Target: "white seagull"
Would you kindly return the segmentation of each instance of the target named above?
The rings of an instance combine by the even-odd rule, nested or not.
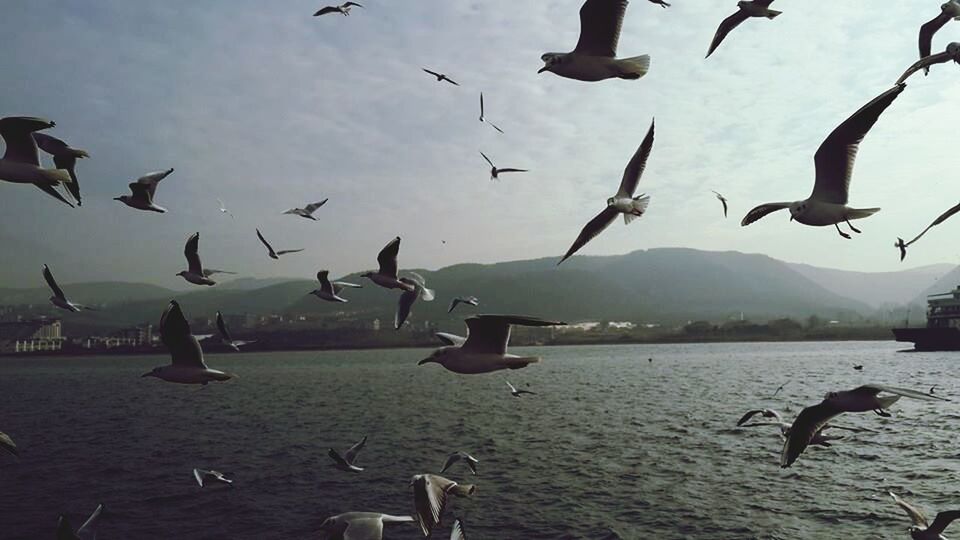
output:
[[[104,509],[104,504],[99,504],[94,511],[78,530],[74,531],[67,516],[62,514],[58,517],[58,521],[56,535],[57,540],[96,540],[101,515]]]
[[[485,373],[505,369],[519,369],[540,361],[540,357],[524,357],[506,354],[512,325],[539,327],[565,325],[566,323],[545,320],[531,317],[507,315],[479,315],[468,318],[465,322],[470,332],[466,340],[461,346],[448,346],[435,350],[429,357],[418,362],[418,366],[433,362],[441,365],[449,371],[464,374],[472,374]]]
[[[916,242],[923,236],[933,227],[942,223],[960,211],[960,204],[958,204],[949,209],[939,216],[918,235],[910,241],[905,243],[903,239],[898,237],[897,241],[895,245],[900,251],[900,260],[903,261],[906,254],[906,248]]]
[[[902,83],[914,73],[922,69],[926,74],[929,70],[929,67],[935,64],[945,63],[951,60],[960,65],[960,43],[956,42],[951,42],[946,48],[944,52],[923,57],[907,69],[901,77],[897,80],[897,84]]]
[[[435,300],[435,293],[433,290],[426,288],[425,279],[417,273],[409,272],[412,277],[403,277],[399,278],[400,281],[414,287],[414,291],[405,291],[399,296],[397,310],[395,316],[395,329],[399,330],[409,316],[412,306],[418,299],[422,299],[427,302]]]
[[[473,475],[477,475],[476,465],[480,461],[463,451],[458,451],[453,453],[449,454],[440,472],[440,475],[444,473],[454,464],[461,461],[467,465]]]
[[[159,326],[161,340],[170,352],[172,360],[171,364],[154,368],[151,372],[145,373],[141,377],[155,377],[169,382],[187,384],[199,384],[204,385],[212,381],[227,381],[233,376],[225,372],[208,368],[203,359],[203,351],[196,337],[191,333],[189,325],[178,303],[172,300],[162,315]]]
[[[468,305],[474,306],[474,307],[478,306],[479,302],[478,298],[474,296],[458,296],[452,300],[450,304],[448,309],[448,313],[450,313],[455,309],[458,304],[462,303]]]
[[[739,1],[738,6],[739,10],[737,12],[723,20],[719,26],[711,43],[706,58],[707,58],[718,48],[729,32],[745,21],[752,17],[773,19],[783,12],[768,9],[773,0],[753,0],[751,1]]]
[[[951,20],[960,20],[960,0],[949,0],[941,6],[941,13],[931,20],[921,26],[919,33],[919,56],[921,60],[930,56],[932,48],[932,39],[935,33]],[[925,75],[929,70],[929,66],[923,67]]]
[[[746,226],[773,212],[783,209],[789,209],[792,221],[811,226],[825,226],[834,225],[841,236],[850,239],[850,235],[840,230],[838,223],[845,221],[853,232],[861,232],[850,224],[850,220],[865,218],[877,212],[880,208],[856,209],[848,207],[849,186],[859,145],[867,133],[877,121],[882,113],[906,87],[903,83],[890,89],[871,101],[838,126],[823,142],[814,156],[816,173],[813,192],[805,201],[766,203],[751,209],[740,223]]]
[[[379,253],[377,258],[379,266],[378,272],[364,272],[361,276],[369,279],[379,286],[389,289],[400,289],[411,292],[415,290],[415,285],[398,280],[398,265],[397,258],[400,246],[400,237],[398,236],[387,244]]]
[[[617,47],[628,0],[587,0],[580,9],[581,32],[578,42],[574,50],[568,53],[544,53],[541,58],[545,64],[537,73],[549,71],[563,77],[583,81],[593,82],[613,78],[635,80],[645,75],[649,69],[650,61],[649,54],[623,59],[616,59]]]
[[[36,131],[47,129],[56,126],[55,122],[33,117],[8,117],[0,119],[0,135],[6,144],[6,150],[0,162],[0,180],[16,183],[33,184],[51,196],[72,207],[74,206],[55,189],[59,184],[68,184],[73,181],[68,171],[60,168],[52,169],[43,168],[40,163],[37,142],[33,136]]]
[[[948,540],[942,534],[947,527],[955,520],[960,518],[960,510],[944,511],[937,514],[932,525],[928,520],[925,514],[919,509],[906,502],[892,492],[888,492],[898,506],[905,511],[911,520],[912,524],[908,531],[913,540]]]
[[[47,265],[43,265],[42,274],[47,283],[54,295],[48,299],[56,307],[75,313],[84,310],[93,310],[81,304],[77,304],[72,302],[67,299],[63,291],[56,282],[52,273]]]
[[[72,181],[63,185],[71,194],[76,201],[78,206],[82,206],[79,183],[75,171],[76,159],[89,157],[89,153],[83,150],[72,148],[64,141],[55,137],[35,131],[32,135],[39,148],[45,152],[53,156],[54,166],[58,169],[66,170],[70,176]]]
[[[0,447],[7,452],[16,457],[19,457],[19,452],[16,445],[10,436],[0,431]]]
[[[500,168],[496,167],[490,159],[483,152],[479,152],[490,166],[490,180],[498,180],[501,173],[518,172],[530,172],[524,169],[510,168]]]
[[[430,474],[420,474],[412,477],[410,484],[413,488],[416,516],[416,520],[425,536],[429,537],[433,528],[441,522],[442,515],[446,505],[448,495],[452,494],[461,497],[469,497],[475,492],[476,486],[467,484],[462,485],[441,476]]]
[[[466,540],[465,531],[461,519],[455,519],[452,528],[451,533],[450,540]]]
[[[350,11],[353,6],[363,8],[364,6],[355,2],[349,1],[345,3],[337,6],[329,6],[322,8],[316,12],[315,12],[313,16],[320,16],[333,13],[339,13],[345,16],[349,15]]]
[[[321,285],[319,289],[315,289],[309,293],[314,295],[322,300],[333,302],[347,303],[348,300],[339,296],[339,293],[345,288],[362,288],[361,285],[341,281],[331,282],[328,277],[330,271],[322,270],[317,273],[317,279]]]
[[[231,218],[235,218],[235,217],[225,206],[222,200],[218,198],[217,201],[219,206],[219,210],[221,213],[229,215]]]
[[[557,264],[561,264],[613,223],[618,215],[623,214],[626,226],[644,214],[651,198],[645,194],[633,197],[644,170],[653,145],[655,127],[652,121],[651,125],[645,137],[625,168],[618,191],[614,196],[607,199],[606,206],[599,214],[586,224],[574,242],[563,257]]]
[[[324,200],[306,205],[302,208],[293,208],[285,211],[281,214],[288,215],[294,215],[311,220],[318,221],[312,214],[319,208],[326,204],[329,199],[324,199]]]
[[[509,381],[505,381],[507,385],[510,389],[511,395],[518,398],[524,394],[536,395],[536,393],[528,390],[518,389],[512,385]]]
[[[217,482],[226,484],[232,487],[233,480],[227,479],[224,474],[218,471],[193,468],[193,474],[199,486],[202,488],[206,487],[206,484],[212,482]]]
[[[253,343],[255,341],[248,341],[234,340],[231,336],[220,311],[216,311],[216,322],[218,329],[221,343],[239,353],[240,347]]]
[[[258,229],[256,229],[257,236],[263,245],[267,248],[269,257],[275,260],[279,259],[279,256],[300,252],[304,251],[304,248],[275,251],[271,245],[266,240]]]
[[[497,131],[503,135],[504,131],[493,123],[486,120],[484,114],[484,101],[483,94],[481,91],[480,96],[480,114],[479,121],[487,124],[494,128]]]
[[[369,512],[348,512],[327,518],[320,526],[320,531],[326,534],[323,538],[330,539],[357,540],[382,540],[384,525],[396,523],[411,523],[416,520],[410,516],[396,516],[385,514]]]
[[[175,169],[171,168],[165,171],[148,173],[129,185],[132,195],[122,195],[113,199],[122,202],[128,206],[136,209],[161,213],[165,213],[166,209],[156,205],[154,202],[154,198],[158,183],[172,173]]]
[[[441,82],[445,81],[455,86],[459,86],[459,84],[453,80],[448,77],[444,74],[433,71],[426,68],[422,68],[423,71],[435,77],[436,77],[437,82]]]
[[[208,277],[217,273],[230,273],[224,271],[203,269],[198,253],[199,233],[198,231],[188,238],[184,248],[184,254],[188,264],[188,269],[175,274],[180,276],[188,282],[198,285],[214,286],[217,283]]]
[[[356,460],[359,453],[363,448],[367,440],[367,436],[364,436],[361,440],[353,445],[342,455],[331,447],[328,452],[328,456],[333,460],[336,467],[341,470],[349,472],[362,472],[364,469],[355,465]]]

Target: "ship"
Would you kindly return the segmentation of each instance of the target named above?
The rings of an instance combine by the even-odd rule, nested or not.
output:
[[[928,296],[927,322],[925,327],[908,327],[891,329],[897,342],[913,342],[915,350],[922,351],[939,351],[960,350],[960,286],[950,292],[932,295]]]

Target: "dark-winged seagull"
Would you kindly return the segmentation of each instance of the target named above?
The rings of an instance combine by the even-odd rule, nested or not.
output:
[[[941,6],[941,13],[931,20],[921,26],[919,33],[919,56],[921,60],[930,56],[932,49],[932,39],[935,33],[951,20],[960,20],[960,0],[949,0]],[[923,67],[925,75],[929,70],[929,66]]]
[[[518,398],[523,394],[536,395],[536,393],[528,390],[518,389],[508,381],[505,381],[507,385],[510,389],[511,395]]]
[[[332,540],[336,539],[351,540],[383,540],[383,526],[398,523],[411,523],[416,520],[410,516],[399,516],[370,512],[348,512],[327,518],[320,526],[320,531],[326,534],[323,538]]]
[[[73,148],[63,140],[40,132],[34,132],[32,135],[39,148],[52,156],[56,169],[66,170],[73,181],[63,184],[76,201],[78,206],[82,206],[79,183],[75,171],[76,160],[89,157],[89,153],[83,150]]]
[[[484,101],[483,94],[484,93],[480,92],[480,111],[479,122],[485,123],[489,125],[497,131],[502,134],[505,132],[500,128],[491,122],[485,119],[484,108]]]
[[[56,537],[57,540],[96,540],[99,524],[104,507],[104,504],[99,504],[93,512],[80,528],[74,530],[68,518],[65,514],[61,514],[58,518]]]
[[[64,310],[76,313],[85,309],[90,310],[92,309],[81,304],[77,304],[70,301],[66,298],[65,294],[56,281],[50,269],[47,265],[43,265],[42,274],[53,294],[49,299],[52,304],[57,307]]]
[[[892,492],[888,492],[898,506],[905,511],[911,520],[912,524],[908,531],[913,540],[948,540],[942,534],[947,527],[955,520],[960,518],[960,510],[944,511],[937,514],[932,525],[928,520],[924,512],[903,500]]]
[[[664,0],[647,0],[651,3],[659,5],[663,8],[667,8],[671,6],[672,5]]]
[[[176,275],[180,276],[188,282],[198,285],[212,286],[217,283],[208,276],[217,273],[221,273],[221,271],[208,271],[204,270],[198,253],[199,235],[199,231],[189,237],[185,244],[184,251],[184,255],[188,263],[188,269],[177,273]]]
[[[73,181],[68,171],[60,168],[52,169],[43,168],[40,163],[37,143],[33,135],[38,131],[55,127],[55,122],[35,117],[8,117],[0,119],[0,134],[6,145],[5,153],[0,161],[0,180],[16,183],[33,184],[46,193],[69,206],[74,206],[55,189],[59,184],[68,184]]]
[[[361,285],[341,281],[331,282],[328,277],[330,272],[326,270],[322,270],[317,273],[317,279],[320,284],[320,288],[314,290],[309,293],[317,297],[322,300],[333,302],[347,303],[348,300],[339,296],[339,293],[345,288],[362,288]]]
[[[429,302],[435,300],[435,293],[433,290],[426,288],[425,279],[417,273],[409,272],[412,277],[401,277],[400,281],[414,287],[414,291],[405,291],[400,295],[395,316],[395,329],[399,330],[407,319],[410,314],[413,304],[419,299]]]
[[[728,200],[721,194],[715,191],[712,191],[716,197],[722,204],[725,219],[728,214]]]
[[[476,486],[467,484],[462,485],[441,476],[430,474],[420,474],[412,477],[410,484],[413,489],[416,515],[414,515],[425,537],[429,537],[433,528],[441,522],[442,515],[446,505],[448,495],[455,495],[459,497],[469,497],[476,491]]]
[[[136,181],[128,185],[133,195],[122,195],[113,199],[121,202],[130,207],[141,210],[161,213],[165,213],[166,209],[156,205],[154,199],[158,183],[172,173],[175,169],[171,168],[165,171],[153,172],[141,177]]]
[[[0,448],[14,456],[19,458],[19,452],[16,445],[10,436],[0,431]]]
[[[929,67],[935,64],[945,63],[951,61],[960,64],[960,43],[956,42],[951,42],[946,48],[944,52],[927,56],[920,59],[907,69],[902,76],[898,79],[897,84],[903,83],[908,78],[917,71],[922,69],[926,74],[929,70]]]
[[[239,353],[240,347],[241,347],[255,342],[251,341],[234,340],[232,337],[220,311],[216,311],[216,324],[218,329],[220,342],[226,346]]]
[[[150,372],[143,374],[142,377],[155,377],[169,382],[185,384],[198,384],[205,385],[212,381],[225,381],[230,379],[231,375],[225,372],[208,368],[203,359],[203,351],[196,337],[191,333],[189,325],[178,303],[172,300],[164,311],[160,321],[159,328],[161,340],[171,354],[172,364],[156,367]]]
[[[440,475],[444,473],[452,466],[457,463],[462,461],[470,470],[473,475],[477,475],[476,465],[480,462],[478,460],[467,453],[462,451],[458,451],[453,453],[449,454],[440,472]]]
[[[365,272],[360,276],[369,279],[376,284],[387,289],[399,289],[411,292],[415,290],[415,285],[401,281],[398,277],[398,264],[397,259],[400,247],[401,240],[399,236],[389,242],[379,253],[377,257],[379,268],[377,272]]]
[[[448,313],[451,313],[457,306],[457,305],[462,303],[468,305],[476,307],[479,303],[478,297],[472,296],[458,296],[453,299],[450,304],[448,309]]]
[[[773,19],[782,13],[782,12],[769,9],[769,6],[774,0],[754,0],[750,1],[738,1],[738,11],[721,22],[710,45],[709,49],[706,55],[706,59],[717,49],[728,33],[745,21],[753,17]]]
[[[328,449],[328,456],[333,460],[334,464],[338,469],[349,472],[360,472],[365,469],[355,465],[359,452],[364,448],[368,436],[364,436],[362,439],[353,445],[342,455],[333,448]]]
[[[345,3],[337,6],[330,6],[324,7],[314,13],[314,17],[335,13],[339,13],[345,16],[348,16],[353,6],[363,8],[364,6],[355,2],[349,1]]]
[[[788,381],[783,384],[779,386],[771,396],[771,398],[776,397],[778,393],[782,391],[789,383],[791,381]]]
[[[441,82],[445,81],[455,86],[459,86],[459,84],[453,80],[448,77],[444,74],[433,71],[426,68],[422,68],[423,71],[435,77],[436,77],[437,82]]]
[[[304,248],[296,249],[291,249],[275,251],[273,247],[269,244],[257,227],[256,232],[257,236],[263,245],[267,248],[268,252],[268,256],[272,259],[277,260],[281,255],[296,253],[304,251]]]
[[[226,484],[232,487],[233,480],[226,478],[224,474],[215,470],[209,470],[194,468],[193,473],[195,479],[200,487],[203,488],[209,483],[213,482]]]
[[[520,172],[530,172],[526,169],[508,168],[500,168],[496,167],[490,159],[483,152],[479,152],[490,166],[490,180],[498,180],[501,173]]]
[[[906,248],[913,244],[926,234],[931,228],[942,223],[960,211],[960,204],[957,204],[939,216],[918,235],[910,241],[905,243],[902,238],[898,238],[895,246],[900,250],[900,260],[903,261],[906,254]]]
[[[313,215],[315,211],[327,203],[329,199],[328,198],[321,201],[305,205],[303,208],[293,208],[285,211],[281,214],[288,215],[295,215],[309,220],[318,221]]]

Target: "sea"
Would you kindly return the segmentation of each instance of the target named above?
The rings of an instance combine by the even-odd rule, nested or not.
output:
[[[462,519],[468,539],[908,539],[909,519],[890,501],[889,490],[934,514],[960,507],[958,488],[960,419],[960,353],[914,353],[891,341],[582,346],[517,348],[515,352],[544,358],[528,368],[482,375],[456,375],[435,364],[416,365],[430,351],[421,349],[206,355],[208,366],[235,373],[236,379],[203,387],[167,383],[140,375],[170,360],[168,356],[7,358],[0,360],[0,429],[16,440],[21,458],[0,452],[0,539],[54,539],[58,514],[64,513],[78,527],[100,502],[106,507],[97,539],[279,539],[322,538],[317,529],[326,517],[349,511],[369,511],[408,516],[414,511],[410,476],[440,470],[448,453],[462,449],[478,459],[478,476],[457,464],[444,476],[478,486],[473,498],[451,498],[434,538],[448,539],[454,517]],[[747,409],[771,406],[791,421],[803,407],[818,403],[828,391],[850,389],[870,382],[935,392],[954,402],[898,401],[887,419],[871,413],[844,414],[836,422],[876,430],[872,433],[849,433],[830,448],[809,448],[789,470],[778,467],[782,440],[776,427],[736,428],[736,421]],[[350,473],[333,468],[327,449],[344,450],[366,435],[369,440],[357,459],[364,472]],[[235,481],[233,486],[197,486],[192,468],[216,469]],[[386,539],[422,539],[417,527],[401,523],[384,530]],[[511,396],[507,381],[536,395]]]

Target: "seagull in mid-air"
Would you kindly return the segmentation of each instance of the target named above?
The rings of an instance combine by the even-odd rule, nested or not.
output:
[[[464,462],[473,475],[477,475],[476,465],[480,461],[463,451],[458,451],[453,453],[449,454],[440,472],[440,475],[444,473],[452,466],[458,462]]]
[[[19,452],[16,445],[10,436],[0,431],[0,448],[1,448],[15,457],[19,457]]]
[[[724,213],[724,217],[726,218],[728,214],[728,200],[724,196],[717,192],[713,191],[716,197],[722,204]]]
[[[158,183],[172,173],[175,169],[171,168],[165,171],[148,173],[129,185],[132,195],[122,195],[113,199],[125,203],[123,204],[136,209],[161,213],[165,213],[166,209],[156,205],[154,199]]]
[[[862,232],[850,224],[850,220],[865,218],[879,211],[879,208],[857,209],[848,207],[849,187],[856,156],[860,143],[882,114],[904,89],[907,85],[901,84],[888,90],[865,105],[837,127],[823,142],[814,156],[816,172],[814,190],[808,198],[801,201],[768,203],[757,206],[748,212],[741,222],[741,226],[746,226],[775,211],[789,209],[791,216],[789,220],[812,226],[825,226],[834,225],[841,236],[850,240],[850,235],[840,230],[839,223],[845,222],[855,234]]]
[[[203,359],[203,351],[196,337],[191,333],[189,325],[178,303],[173,299],[165,310],[161,318],[159,326],[160,338],[171,354],[172,364],[156,367],[150,372],[143,374],[142,377],[154,377],[173,383],[206,385],[212,381],[228,381],[232,376],[225,372],[208,368]]]
[[[227,273],[227,272],[216,270],[207,270],[203,269],[198,253],[199,231],[190,236],[185,244],[184,253],[186,259],[188,263],[188,269],[177,274],[189,282],[198,285],[214,286],[217,283],[208,276],[218,273]]]
[[[500,128],[491,122],[485,119],[484,110],[484,101],[483,94],[484,93],[480,92],[480,114],[479,121],[487,124],[494,128],[497,131],[502,134],[505,132]]]
[[[770,409],[753,409],[746,412],[737,422],[737,427],[742,426],[751,419],[758,414],[765,418],[773,418],[778,422],[782,422],[782,417],[776,410]]]
[[[253,343],[255,341],[248,341],[234,340],[231,335],[223,319],[221,312],[217,310],[216,315],[216,323],[218,330],[221,343],[239,353],[240,347]]]
[[[937,514],[932,525],[928,520],[924,512],[903,500],[892,492],[888,492],[898,506],[905,511],[911,520],[912,524],[908,530],[913,540],[947,540],[942,534],[947,527],[955,520],[960,518],[960,510],[944,511]]]
[[[585,225],[576,239],[563,257],[557,264],[561,264],[613,223],[618,215],[623,214],[626,226],[644,214],[651,198],[645,194],[633,197],[644,170],[653,145],[655,127],[652,121],[650,127],[645,137],[625,168],[618,191],[614,196],[607,199],[605,208],[595,217]]]
[[[218,197],[217,201],[219,206],[219,211],[224,214],[228,215],[232,218],[236,217],[225,207],[224,202],[220,199]]]
[[[75,171],[76,160],[89,157],[89,153],[83,150],[73,148],[63,140],[40,132],[34,132],[32,135],[38,147],[45,152],[53,156],[55,168],[67,171],[72,181],[64,184],[64,186],[70,193],[76,201],[78,206],[82,206],[79,183]]]
[[[933,227],[942,223],[960,211],[960,204],[957,204],[939,216],[918,235],[910,241],[905,243],[903,239],[898,237],[897,241],[895,245],[900,251],[900,260],[903,261],[906,254],[906,248],[916,242],[923,236]]]
[[[951,61],[960,64],[960,43],[956,42],[951,42],[946,48],[944,52],[927,56],[922,58],[909,67],[898,80],[897,84],[902,83],[914,73],[922,69],[926,75],[929,71],[930,66]]]
[[[852,390],[828,393],[821,403],[804,408],[793,422],[782,452],[780,464],[783,469],[793,464],[806,448],[815,434],[834,417],[846,412],[860,412],[873,411],[882,416],[890,416],[885,410],[902,397],[933,401],[939,400],[950,401],[949,399],[912,390],[873,384],[867,384]],[[893,394],[892,396],[879,396],[880,393]]]
[[[413,489],[416,514],[415,518],[425,537],[429,537],[433,528],[439,524],[449,495],[455,495],[459,497],[469,497],[477,490],[474,485],[466,484],[462,485],[441,476],[432,474],[419,474],[412,477],[410,484]]]
[[[367,436],[364,436],[361,440],[353,445],[342,455],[331,447],[328,452],[328,456],[333,460],[336,467],[341,470],[349,472],[362,472],[364,469],[355,465],[356,460],[359,453],[363,448],[367,440]]]
[[[951,20],[960,20],[960,0],[949,0],[941,6],[941,13],[931,20],[921,26],[919,33],[919,56],[921,60],[925,59],[931,55],[932,45],[932,39],[935,33]],[[923,69],[926,75],[929,70],[929,66],[924,66]]]
[[[320,284],[320,288],[314,290],[309,293],[325,301],[345,303],[349,301],[338,294],[345,288],[362,288],[361,285],[340,281],[331,282],[328,277],[330,272],[326,270],[322,270],[317,273],[317,279]]]
[[[207,483],[216,482],[226,484],[232,487],[233,481],[225,477],[225,475],[219,471],[194,468],[193,473],[195,479],[200,487],[205,488]]]
[[[330,6],[324,7],[314,13],[314,17],[334,13],[339,13],[345,16],[348,16],[353,6],[363,8],[364,6],[355,2],[349,1],[345,3],[337,6]]]
[[[444,74],[433,71],[426,68],[422,68],[423,71],[435,77],[436,77],[437,82],[441,82],[445,81],[455,86],[459,86],[459,84],[453,80],[448,77]]]
[[[485,373],[505,369],[519,369],[540,361],[539,357],[532,356],[524,357],[506,353],[512,325],[517,325],[534,327],[561,326],[567,323],[522,316],[504,315],[479,315],[468,318],[465,322],[470,332],[466,340],[461,346],[448,346],[435,350],[429,357],[419,361],[418,365],[429,363],[438,363],[448,370],[456,373],[467,374]]]
[[[427,302],[435,300],[435,293],[433,290],[426,288],[425,279],[417,273],[409,272],[412,277],[403,277],[399,278],[400,281],[414,287],[414,291],[405,291],[399,296],[397,310],[395,316],[395,329],[399,330],[407,319],[411,311],[412,306],[418,299],[422,299]]]
[[[398,278],[398,266],[397,257],[399,252],[401,240],[399,236],[389,242],[379,253],[377,257],[379,268],[377,272],[365,272],[360,276],[369,279],[379,286],[389,289],[400,289],[406,291],[412,292],[416,289],[413,284],[402,281]]]
[[[104,507],[104,504],[99,504],[82,526],[74,531],[67,516],[63,514],[59,516],[57,525],[56,540],[96,540],[99,524]]]
[[[8,117],[0,119],[0,134],[6,145],[5,153],[0,161],[0,180],[16,183],[33,184],[46,193],[73,208],[73,205],[55,188],[61,184],[70,184],[73,180],[69,171],[60,168],[52,169],[43,168],[40,163],[38,147],[34,136],[37,131],[55,127],[55,122],[35,117]]]
[[[654,4],[660,5],[663,8],[667,8],[671,6],[672,5],[664,0],[647,0],[650,2]]]
[[[478,297],[472,296],[458,296],[453,299],[450,304],[448,309],[448,313],[450,313],[455,309],[457,305],[462,303],[468,305],[476,307],[479,303]]]
[[[621,59],[616,59],[617,47],[628,0],[586,0],[579,11],[581,27],[579,40],[574,50],[568,53],[545,53],[540,57],[545,64],[537,73],[549,71],[563,77],[582,81],[593,82],[613,78],[636,80],[645,75],[650,67],[650,55],[644,55]]]
[[[782,391],[789,383],[791,381],[788,381],[783,384],[779,386],[771,396],[771,398],[775,397],[778,393]]]
[[[490,159],[482,152],[480,152],[483,157],[491,167],[490,172],[490,180],[498,180],[501,173],[518,172],[530,172],[524,169],[508,168],[500,168],[496,167]]]
[[[382,540],[384,526],[397,523],[411,523],[416,520],[410,516],[399,516],[370,512],[348,512],[327,518],[320,526],[320,531],[327,535],[323,538],[353,540]]]
[[[745,21],[752,17],[773,19],[783,12],[768,9],[773,0],[753,0],[751,1],[738,1],[738,11],[721,22],[710,45],[706,58],[707,58],[717,49],[728,33]]]
[[[511,395],[518,398],[524,394],[536,395],[536,393],[528,390],[518,389],[512,385],[509,381],[505,381],[507,385],[510,389]]]
[[[66,297],[63,291],[56,282],[50,269],[47,265],[43,265],[42,274],[48,285],[54,295],[49,298],[50,302],[55,306],[64,310],[75,313],[84,310],[92,310],[92,308],[69,301]]]
[[[267,248],[269,257],[275,260],[279,259],[279,256],[300,252],[304,251],[304,248],[296,249],[292,249],[276,251],[272,247],[263,236],[259,229],[256,229],[257,236],[263,245]]]
[[[285,211],[281,214],[288,215],[296,215],[311,220],[318,221],[313,215],[313,213],[328,202],[328,198],[321,201],[305,205],[303,208],[293,208]]]

